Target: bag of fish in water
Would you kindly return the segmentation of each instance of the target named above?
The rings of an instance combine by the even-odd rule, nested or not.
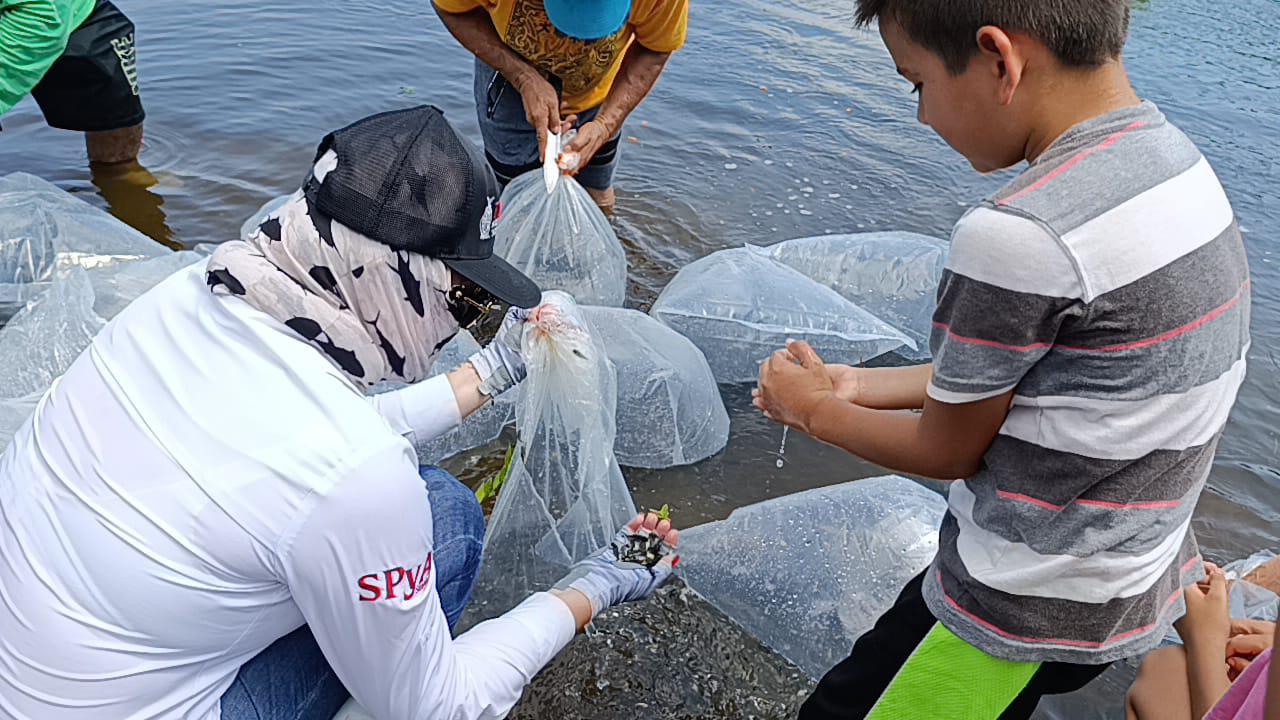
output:
[[[713,455],[725,447],[729,434],[729,418],[714,377],[702,352],[689,340],[645,314],[631,309],[581,306],[581,310],[593,333],[601,339],[617,372],[617,430],[614,451],[619,463],[625,466],[656,469],[694,463]]]
[[[615,433],[615,372],[599,337],[594,335],[574,300],[564,292],[549,291],[525,328],[521,350],[529,373],[521,388],[516,407],[517,446],[511,467],[487,526],[481,568],[474,596],[474,616],[489,618],[506,611],[533,592],[546,590],[576,562],[607,543],[619,527],[635,515],[635,506],[613,452]]]
[[[77,266],[88,269],[120,262],[170,254],[169,250],[111,216],[38,177],[20,172],[0,177],[0,323],[5,322],[28,301],[50,287],[56,270]]]
[[[581,304],[593,305],[622,306],[625,297],[627,268],[625,252],[608,220],[580,184],[573,177],[562,176],[549,192],[541,168],[516,177],[502,194],[502,216],[496,228],[495,252],[538,283],[544,289],[566,290]]]
[[[884,232],[832,235],[793,239],[765,247],[747,246],[796,270],[900,330],[915,342],[916,349],[905,346],[893,351],[907,359],[922,360],[930,357],[929,343],[938,287],[946,260],[948,245],[943,240],[913,233],[892,231]]]
[[[938,529],[947,506],[944,497],[900,476],[884,476],[815,489],[735,509],[727,519],[690,528],[680,535],[681,572],[690,587],[771,648],[783,655],[815,679],[847,656],[854,641],[891,606],[907,582],[927,567],[936,554]]]
[[[751,382],[759,377],[759,364],[785,345],[787,338],[808,341],[826,362],[856,365],[902,347],[915,350],[915,340],[830,289],[782,263],[761,254],[758,249],[744,247],[715,252],[681,269],[654,303],[649,314],[691,340],[703,351],[717,380],[724,383]]]

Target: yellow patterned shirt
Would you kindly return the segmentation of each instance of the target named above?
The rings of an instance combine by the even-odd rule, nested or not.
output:
[[[631,14],[626,24],[614,35],[594,41],[582,41],[570,38],[556,31],[547,16],[541,0],[434,0],[436,6],[447,12],[462,13],[481,8],[488,12],[499,35],[507,45],[545,75],[555,75],[563,82],[563,97],[569,113],[577,113],[599,106],[608,94],[627,48],[633,40],[654,52],[674,52],[684,44],[687,30],[688,0],[633,0]]]

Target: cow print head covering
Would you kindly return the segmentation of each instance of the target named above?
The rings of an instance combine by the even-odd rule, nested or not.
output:
[[[441,261],[420,254],[392,249],[316,212],[300,189],[280,208],[269,215],[249,238],[222,244],[210,257],[206,279],[212,293],[238,296],[257,309],[277,319],[317,347],[357,385],[366,388],[383,380],[414,382],[426,378],[439,351],[459,330],[446,301],[452,274]],[[337,165],[337,156],[331,150],[318,160],[312,172],[318,182]]]

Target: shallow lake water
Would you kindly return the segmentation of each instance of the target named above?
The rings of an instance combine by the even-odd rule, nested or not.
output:
[[[693,4],[688,44],[625,127],[616,226],[630,257],[628,305],[645,309],[678,268],[716,249],[831,232],[902,229],[944,237],[965,207],[1008,180],[1010,173],[981,177],[926,128],[917,124],[909,84],[896,76],[876,32],[853,29],[851,0],[726,0]],[[297,187],[323,133],[373,112],[427,102],[441,107],[455,124],[479,141],[471,92],[471,61],[422,2],[210,0],[191,6],[148,0],[119,3],[137,24],[138,61],[148,118],[142,163],[157,179],[152,189],[141,192],[109,176],[90,177],[79,136],[47,129],[30,99],[5,116],[0,141],[0,173],[21,170],[40,175],[131,222],[159,240],[183,246],[233,239],[242,220],[267,199]],[[1228,560],[1280,542],[1280,256],[1276,255],[1280,221],[1280,5],[1276,0],[1234,0],[1228,3],[1167,0],[1136,10],[1126,61],[1140,94],[1154,101],[1200,145],[1227,188],[1244,231],[1254,276],[1253,339],[1248,377],[1193,525],[1209,558]],[[724,517],[735,507],[805,488],[878,474],[882,471],[794,432],[788,439],[785,465],[775,467],[782,432],[751,411],[748,386],[722,387],[734,425],[726,451],[694,467],[627,473],[639,506],[669,503],[683,525]],[[493,468],[501,448],[456,459],[450,466],[474,481]]]

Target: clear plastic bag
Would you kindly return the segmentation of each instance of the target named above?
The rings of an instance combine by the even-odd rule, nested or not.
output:
[[[42,394],[71,364],[89,344],[106,322],[94,311],[94,293],[86,271],[77,266],[59,272],[47,291],[33,300],[0,330],[0,398],[9,399]]]
[[[916,343],[916,348],[904,347],[895,351],[910,359],[924,359],[930,357],[929,340],[938,287],[949,247],[943,240],[908,232],[878,232],[800,238],[757,249],[832,290],[903,332]]]
[[[847,656],[852,643],[892,604],[906,583],[930,564],[937,550],[937,531],[947,505],[943,497],[912,481],[898,476],[882,476],[811,490],[736,509],[727,519],[690,528],[681,535],[681,571],[689,586],[774,650],[816,679]]]
[[[697,462],[717,453],[726,445],[729,433],[729,418],[710,368],[701,351],[689,340],[645,314],[635,310],[603,307],[581,307],[581,311],[595,334],[601,339],[617,372],[617,435],[613,448],[619,463],[628,467],[664,468]]]
[[[683,268],[660,294],[649,314],[691,340],[703,351],[718,382],[750,382],[758,379],[760,363],[791,338],[808,341],[825,361],[856,365],[900,348],[914,349],[915,342],[898,330],[827,287],[750,247],[718,251]]]
[[[497,223],[495,252],[537,282],[544,289],[565,290],[584,305],[621,306],[626,295],[627,265],[624,250],[607,218],[577,181],[567,176],[560,178],[552,192],[548,193],[540,169],[516,177],[502,194],[502,219]]]
[[[488,524],[482,564],[475,594],[476,615],[489,618],[510,608],[533,592],[546,590],[578,560],[604,545],[636,510],[612,450],[615,436],[615,373],[600,339],[592,334],[571,296],[553,290],[544,295],[544,303],[526,325],[522,349],[528,370],[516,407],[518,441],[514,459]]]
[[[6,449],[14,436],[21,427],[32,414],[42,394],[35,394],[19,398],[7,399],[0,399],[0,454]]]
[[[82,201],[42,179],[25,173],[15,173],[0,177],[0,323],[11,316],[29,300],[48,288],[57,270],[78,266],[86,269],[166,254],[168,250],[105,212]]]

